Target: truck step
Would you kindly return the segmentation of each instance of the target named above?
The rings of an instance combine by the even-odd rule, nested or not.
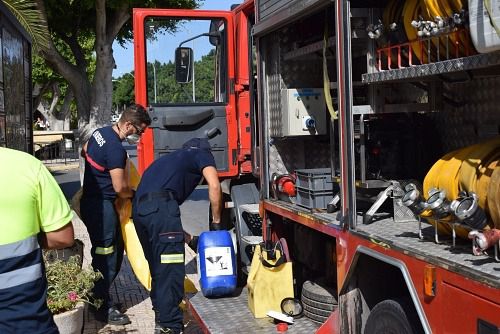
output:
[[[250,245],[258,245],[259,243],[263,241],[263,240],[262,236],[242,236],[241,239],[245,244]]]
[[[244,204],[240,205],[241,212],[247,212],[251,214],[259,214],[259,204]]]

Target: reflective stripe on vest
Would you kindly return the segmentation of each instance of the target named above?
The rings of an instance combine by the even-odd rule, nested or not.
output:
[[[108,255],[113,253],[114,251],[114,246],[109,246],[111,247],[96,247],[95,252],[96,254],[101,255]]]
[[[184,254],[180,253],[176,254],[161,254],[161,263],[167,264],[172,263],[184,263]]]
[[[28,266],[8,271],[0,274],[0,289],[5,289],[10,288],[34,281],[42,277],[42,268],[41,263],[36,263]],[[23,240],[17,242],[4,245],[0,245],[0,261],[7,261],[14,258],[21,258],[30,254],[34,251],[41,252],[36,236],[31,236]]]
[[[26,255],[39,248],[39,245],[36,236],[32,236],[23,240],[8,244],[0,245],[0,261],[7,259]]]
[[[88,163],[93,167],[99,171],[102,172],[103,172],[107,169],[105,167],[99,164],[95,161],[85,152],[85,158]]]
[[[0,274],[0,287],[3,289],[11,288],[17,286],[30,282],[34,281],[42,276],[42,271],[41,264],[36,264],[31,266],[11,271],[6,273]]]

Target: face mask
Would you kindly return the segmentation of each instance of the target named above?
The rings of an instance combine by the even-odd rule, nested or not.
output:
[[[125,138],[128,144],[132,145],[137,144],[140,138],[140,136],[136,134],[132,134],[130,135],[129,135]]]

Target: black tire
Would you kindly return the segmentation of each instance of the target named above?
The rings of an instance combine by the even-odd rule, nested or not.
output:
[[[326,311],[330,311],[331,312],[337,308],[337,304],[325,303],[319,302],[311,299],[303,295],[302,294],[301,300],[303,305],[307,305],[316,308]]]
[[[305,281],[302,288],[302,296],[306,297],[310,300],[322,303],[338,305],[337,298],[337,294],[334,288],[328,286],[324,284],[320,281],[318,282]]]
[[[313,314],[328,318],[331,315],[332,311],[322,309],[311,306],[303,303],[303,308],[305,312],[306,310],[309,314]]]
[[[328,318],[327,316],[323,316],[312,313],[304,309],[303,313],[305,317],[306,317],[311,320],[320,324],[325,323]]]
[[[378,303],[371,311],[365,326],[364,334],[411,334],[415,333],[410,320],[402,305],[398,302],[394,300],[385,300]]]

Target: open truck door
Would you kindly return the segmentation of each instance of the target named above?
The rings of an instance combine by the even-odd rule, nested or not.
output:
[[[141,172],[158,157],[180,148],[184,142],[193,137],[204,137],[209,139],[220,177],[229,177],[238,174],[237,147],[237,136],[234,87],[234,55],[233,16],[232,12],[153,9],[134,9],[133,16],[134,33],[135,89],[136,102],[146,106],[152,120],[150,128],[143,137],[138,147],[139,170]]]

